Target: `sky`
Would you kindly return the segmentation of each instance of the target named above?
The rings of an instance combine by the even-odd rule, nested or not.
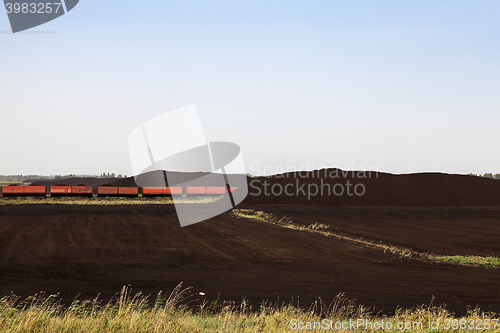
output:
[[[394,173],[436,172],[455,173],[500,173],[500,154],[497,148],[500,138],[500,1],[425,1],[246,0],[112,1],[82,0],[72,11],[53,21],[26,31],[12,34],[6,12],[0,13],[0,174],[98,174],[109,172],[131,175],[127,136],[139,125],[166,112],[192,104],[196,105],[207,140],[232,142],[240,145],[248,172],[255,175],[276,173],[282,170],[339,167],[345,169],[371,169]]]

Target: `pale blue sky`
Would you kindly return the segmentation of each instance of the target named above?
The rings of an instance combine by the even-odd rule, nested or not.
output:
[[[6,13],[0,13],[0,174],[98,174],[105,172],[131,174],[127,144],[128,135],[139,124],[165,112],[191,104],[196,104],[208,140],[229,141],[241,145],[249,173],[257,174],[266,167],[270,172],[291,166],[358,168],[375,167],[382,171],[397,173],[436,171],[451,173],[469,173],[500,172],[500,155],[497,148],[500,139],[500,1],[305,1],[208,1],[110,1],[82,0],[72,11],[58,19],[23,33],[12,34]]]

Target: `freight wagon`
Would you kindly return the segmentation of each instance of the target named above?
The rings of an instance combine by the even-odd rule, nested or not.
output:
[[[6,186],[0,187],[0,195],[4,197],[44,197],[48,196],[55,197],[91,197],[95,194],[100,197],[138,197],[141,193],[143,197],[164,197],[181,196],[185,194],[189,196],[217,196],[226,194],[228,188],[224,187],[186,186],[188,187],[146,187],[142,188],[136,187],[123,187],[101,186],[95,188],[82,185],[76,186],[56,185],[58,186]],[[238,187],[231,187],[229,191],[234,191]]]
[[[2,192],[3,197],[46,197],[46,190],[45,186],[2,186]]]

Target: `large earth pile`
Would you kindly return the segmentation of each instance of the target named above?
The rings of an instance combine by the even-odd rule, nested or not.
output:
[[[102,178],[80,177],[76,177],[74,178],[61,179],[39,180],[35,180],[29,185],[38,186],[56,186],[60,185],[69,186],[78,186],[80,185],[98,187],[104,185],[117,180],[119,178]]]
[[[338,169],[323,169],[306,172],[293,172],[264,177],[248,177],[248,195],[243,204],[276,204],[350,206],[436,207],[484,207],[500,205],[500,180],[464,175],[437,173],[423,173],[396,175],[382,172],[346,171]],[[134,177],[121,179],[116,179],[105,183],[111,186],[137,187]],[[194,179],[203,175],[177,173],[176,177],[180,180]],[[200,186],[218,186],[217,179],[212,182],[208,176]],[[233,176],[228,175],[230,181]],[[234,180],[239,181],[241,176]]]
[[[338,169],[323,169],[307,172],[294,172],[265,177],[248,178],[249,194],[245,200],[244,204],[275,204],[351,206],[389,206],[412,207],[459,207],[500,206],[500,180],[464,175],[436,173],[425,173],[396,175],[385,173],[346,171]]]

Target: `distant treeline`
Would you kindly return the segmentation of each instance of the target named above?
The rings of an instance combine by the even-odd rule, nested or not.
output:
[[[120,174],[116,175],[113,173],[103,173],[99,176],[95,175],[77,175],[73,174],[63,175],[54,175],[50,176],[36,175],[0,175],[0,183],[21,183],[30,180],[34,180],[57,179],[65,179],[78,177],[79,178],[125,178],[128,176]]]
[[[20,174],[22,175],[0,175],[0,183],[21,183],[27,180],[31,180],[34,179],[39,180],[46,179],[50,179],[50,177],[38,175],[24,175]]]
[[[128,176],[120,174],[116,175],[114,174],[116,173],[103,173],[100,175],[77,175],[73,174],[65,175],[57,175],[49,177],[48,179],[60,179],[79,178],[125,178]]]
[[[123,175],[121,174],[115,175],[115,173],[103,173],[99,176],[96,176],[96,178],[127,178],[127,175]]]
[[[49,178],[50,179],[59,179],[78,178],[126,178],[127,176],[128,175],[123,175],[121,174],[115,175],[115,173],[103,173],[100,175],[77,175],[73,174],[65,175],[56,175]]]
[[[486,173],[482,175],[480,174],[476,174],[470,173],[467,175],[473,176],[487,178],[496,179],[500,179],[500,174],[498,174]]]

